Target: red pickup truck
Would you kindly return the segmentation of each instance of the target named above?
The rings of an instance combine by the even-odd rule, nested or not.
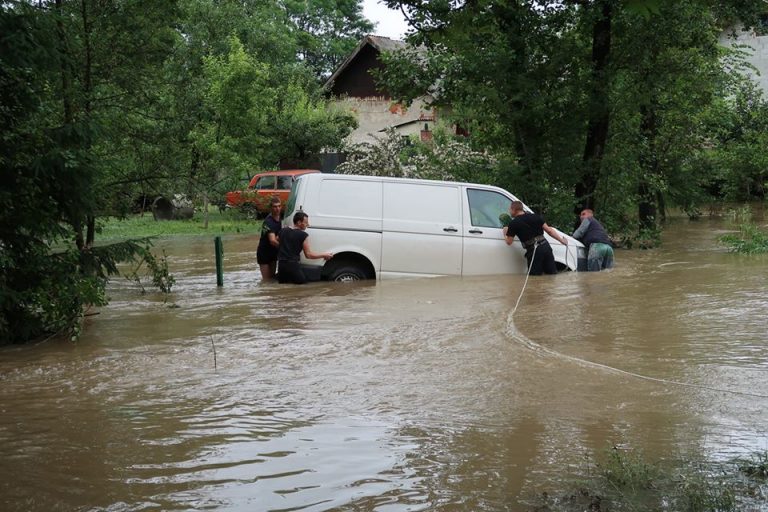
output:
[[[255,209],[257,213],[264,215],[269,214],[269,201],[274,196],[279,197],[284,205],[287,200],[294,180],[298,176],[310,173],[319,173],[319,170],[311,169],[294,169],[290,170],[272,171],[258,174],[253,177],[245,190],[230,191],[226,193],[227,207],[239,207],[246,205]]]

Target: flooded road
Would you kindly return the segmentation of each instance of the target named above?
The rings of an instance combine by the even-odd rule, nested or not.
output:
[[[587,474],[587,461],[615,444],[643,451],[649,460],[723,460],[768,449],[768,279],[765,258],[729,254],[713,242],[728,226],[723,220],[677,221],[665,231],[663,248],[649,251],[617,251],[617,267],[609,272],[530,277],[516,313],[512,315],[526,276],[419,279],[345,285],[318,283],[301,287],[259,283],[253,238],[225,238],[224,288],[216,289],[212,237],[164,243],[177,283],[167,305],[160,294],[143,296],[127,280],[110,286],[111,304],[89,319],[82,340],[0,349],[0,503],[3,510],[283,510],[472,511],[526,510],[542,492],[556,493],[572,488],[569,479]]]

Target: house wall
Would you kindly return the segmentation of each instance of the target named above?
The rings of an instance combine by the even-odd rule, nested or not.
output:
[[[752,72],[750,74],[753,79],[762,89],[767,98],[768,96],[768,35],[764,36],[757,36],[753,30],[745,31],[736,28],[737,39],[729,38],[730,32],[721,35],[721,43],[725,46],[731,46],[734,44],[747,45],[752,48],[751,55],[748,56],[747,61],[757,68],[759,74]]]
[[[434,112],[425,107],[425,98],[416,99],[407,109],[404,105],[394,103],[388,98],[380,96],[361,98],[348,97],[337,100],[337,104],[342,108],[352,112],[357,118],[359,125],[348,137],[347,141],[352,143],[373,142],[376,137],[382,137],[381,131],[389,127],[409,124],[397,130],[405,134],[412,133],[418,133],[425,121],[417,122],[426,118],[433,120]]]

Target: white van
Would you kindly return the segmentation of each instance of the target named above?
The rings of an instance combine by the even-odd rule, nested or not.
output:
[[[284,225],[291,225],[294,213],[301,210],[309,215],[309,241],[314,252],[334,252],[334,257],[330,261],[302,259],[302,265],[309,279],[344,281],[398,277],[464,276],[519,273],[524,274],[527,269],[523,247],[517,238],[511,247],[504,242],[499,214],[508,212],[510,203],[518,198],[501,188],[486,185],[440,181],[318,173],[300,176],[294,183],[286,205]],[[558,268],[574,270],[587,267],[584,245],[567,235],[568,247],[545,235],[550,242]]]

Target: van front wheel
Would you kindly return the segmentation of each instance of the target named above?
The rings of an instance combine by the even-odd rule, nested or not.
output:
[[[333,270],[329,275],[328,279],[331,281],[340,282],[350,282],[359,281],[367,278],[362,270],[353,266],[343,266]]]

